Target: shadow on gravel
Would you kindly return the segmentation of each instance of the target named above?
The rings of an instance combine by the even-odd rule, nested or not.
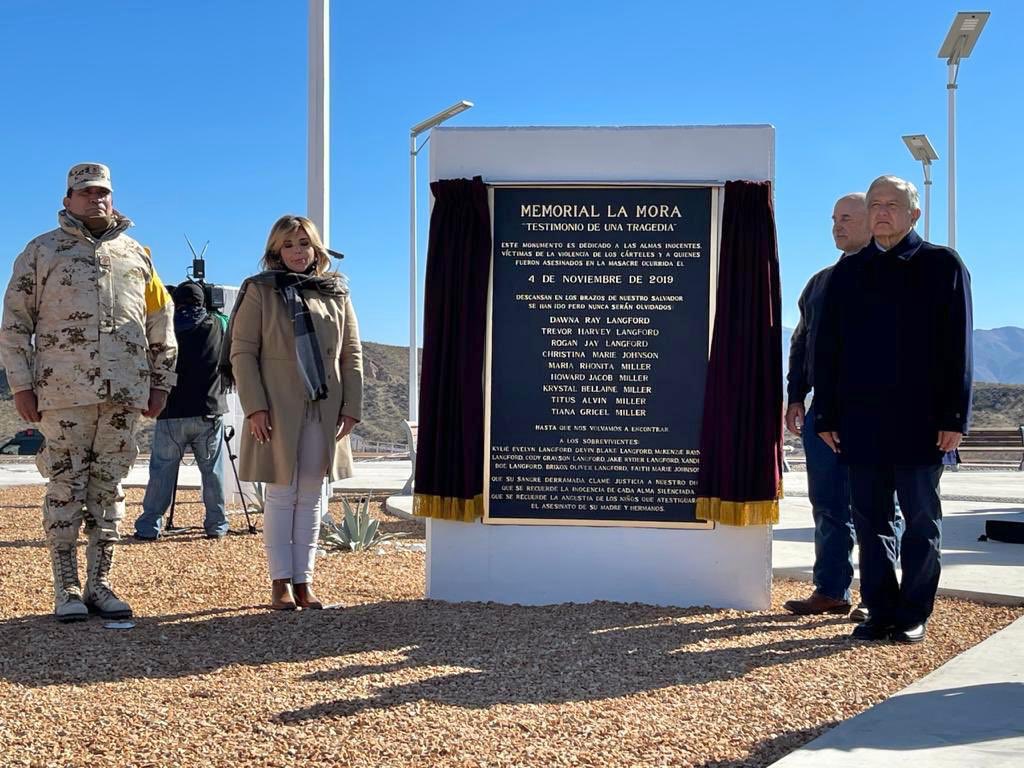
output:
[[[131,631],[109,631],[98,618],[81,624],[61,625],[48,615],[0,621],[0,678],[24,686],[77,685],[131,679],[162,679],[209,673],[220,668],[333,659],[339,666],[303,678],[312,682],[343,681],[371,674],[381,682],[373,697],[347,698],[278,714],[279,723],[350,715],[366,709],[384,709],[419,700],[472,708],[504,704],[595,700],[676,686],[741,677],[756,668],[827,656],[852,649],[843,618],[794,622],[793,617],[735,612],[726,616],[706,608],[674,609],[632,604],[601,603],[531,607],[411,600],[358,605],[341,610],[243,613],[236,608],[138,619]],[[433,670],[448,668],[438,676],[390,685],[379,677],[395,670]],[[346,657],[369,652],[389,652],[388,664],[367,666],[364,659]],[[810,629],[836,624],[835,637],[810,638]],[[84,648],[101,648],[104,653],[90,653],[86,663],[61,663],[66,659],[81,659]],[[709,642],[733,641],[730,647],[707,648]]]
[[[41,539],[18,539],[14,540],[0,540],[0,550],[5,549],[40,548],[45,548],[45,542]]]
[[[752,746],[750,752],[743,758],[732,760],[715,760],[695,765],[694,768],[754,768],[758,766],[770,766],[798,748],[805,747],[807,743],[817,738],[825,732],[839,724],[842,721],[834,721],[811,728],[791,731],[771,737]]]

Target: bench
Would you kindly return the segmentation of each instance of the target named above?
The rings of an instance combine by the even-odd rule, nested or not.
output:
[[[1018,471],[1024,471],[1024,424],[1016,429],[980,430],[974,430],[964,437],[959,447],[961,458],[966,453],[987,453],[1020,454],[1020,460],[1014,459]]]
[[[416,447],[418,428],[418,422],[404,421],[409,449],[409,455],[411,466],[411,473],[409,478],[399,495],[412,495],[415,477]]]

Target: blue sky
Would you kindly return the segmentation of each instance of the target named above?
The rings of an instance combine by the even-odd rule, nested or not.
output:
[[[966,8],[950,2],[914,0],[902,3],[613,1],[356,3],[334,0],[332,10],[332,247],[343,251],[364,339],[391,344],[408,343],[408,127],[461,98],[477,106],[450,123],[465,126],[773,123],[777,130],[777,213],[786,325],[796,322],[796,299],[808,276],[835,258],[829,220],[833,199],[888,171],[920,183],[921,169],[899,139],[905,133],[927,132],[941,157],[933,172],[932,240],[946,241],[946,64],[935,55],[957,10],[993,11],[975,51],[960,69],[958,100],[958,249],[973,273],[976,327],[1024,326],[1024,255],[1013,223],[1021,213],[1024,155],[1015,148],[1022,129],[1024,3],[1007,0]],[[68,166],[89,159],[112,166],[116,206],[136,221],[133,236],[152,247],[158,269],[167,282],[180,281],[191,262],[183,231],[199,246],[209,239],[208,279],[234,285],[256,269],[269,227],[282,212],[305,212],[306,142],[306,3],[302,0],[144,1],[5,0],[0,66],[4,83],[2,229],[0,240],[5,275],[28,239],[55,226]],[[426,246],[428,146],[419,160],[421,270]]]

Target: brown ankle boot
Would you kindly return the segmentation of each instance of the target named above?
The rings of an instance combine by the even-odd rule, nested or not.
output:
[[[296,610],[296,604],[292,596],[291,583],[291,579],[274,579],[272,582],[272,600],[270,606],[273,610]]]
[[[323,604],[314,596],[310,583],[294,583],[294,589],[295,601],[298,607],[305,609],[323,609]]]
[[[851,607],[848,601],[829,597],[815,590],[807,599],[798,599],[787,601],[783,606],[785,610],[797,615],[847,614]]]

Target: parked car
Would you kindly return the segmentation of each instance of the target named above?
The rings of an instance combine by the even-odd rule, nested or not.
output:
[[[42,447],[44,440],[43,434],[37,429],[27,429],[17,432],[15,436],[0,446],[0,455],[36,455]]]

